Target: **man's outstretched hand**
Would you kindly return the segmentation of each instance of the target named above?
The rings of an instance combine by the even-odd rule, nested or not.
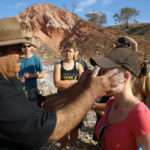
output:
[[[81,87],[85,90],[87,90],[93,95],[95,99],[102,96],[106,95],[106,93],[110,90],[111,86],[110,88],[111,83],[110,85],[110,80],[109,80],[112,75],[111,73],[107,73],[103,76],[94,76],[92,75],[92,71],[88,71],[84,73],[81,77],[78,83],[80,87]]]

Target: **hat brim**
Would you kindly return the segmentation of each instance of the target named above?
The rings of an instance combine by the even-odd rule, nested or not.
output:
[[[35,47],[37,46],[28,40],[24,38],[21,39],[10,40],[4,41],[0,41],[0,46],[7,46],[11,45],[20,44],[29,43]]]
[[[91,65],[95,66],[96,65],[100,66],[102,68],[106,68],[106,69],[118,67],[122,67],[121,66],[110,59],[106,57],[100,56],[98,57],[96,57],[90,58],[90,61]]]

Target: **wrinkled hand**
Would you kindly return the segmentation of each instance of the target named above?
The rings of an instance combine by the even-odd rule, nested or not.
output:
[[[112,77],[113,73],[111,72],[106,73],[104,76],[93,76],[92,71],[88,71],[84,73],[81,77],[79,81],[79,83],[83,88],[88,89],[89,89],[89,93],[90,91],[91,93],[94,97],[96,99],[99,97],[106,95],[106,93],[110,90],[111,86],[110,79]]]
[[[83,73],[82,74],[79,80],[78,79],[78,83],[80,86],[81,87],[84,89],[87,89],[89,87],[89,83],[91,79],[92,75],[93,72],[90,70],[88,70]]]
[[[109,79],[107,76],[101,76],[93,77],[92,75],[91,80],[91,81],[89,85],[89,86],[91,93],[95,98],[96,99],[102,96],[106,95],[106,93],[110,90],[111,86]]]

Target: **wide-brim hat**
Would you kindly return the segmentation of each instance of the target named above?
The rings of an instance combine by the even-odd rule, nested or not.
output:
[[[125,69],[130,71],[133,75],[138,76],[139,76],[140,70],[140,66],[138,58],[137,51],[136,53],[133,49],[127,48],[116,48],[112,50],[109,54],[105,56],[101,56],[93,57],[90,59],[91,64],[95,66],[96,65],[100,66],[102,68],[108,69],[122,67],[120,68],[125,68]]]
[[[35,42],[33,42],[33,38],[32,33],[29,29],[23,27],[21,23],[18,19],[19,18],[13,17],[9,18],[5,18],[0,20],[0,47],[2,46],[6,46],[10,45],[19,44],[27,43],[27,42],[35,46],[36,46]]]

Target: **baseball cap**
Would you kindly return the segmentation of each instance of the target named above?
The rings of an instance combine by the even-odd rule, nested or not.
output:
[[[133,49],[129,48],[114,48],[116,49],[112,49],[112,50],[109,54],[105,56],[101,56],[90,58],[90,61],[93,66],[97,65],[101,67],[102,68],[108,69],[113,68],[119,68],[117,67],[125,68],[125,69],[130,71],[133,75],[138,76],[139,76],[140,71],[140,67],[138,59],[138,55],[137,54]]]
[[[8,18],[0,19],[0,47],[3,46],[15,45],[16,44],[29,43],[33,44],[32,40],[33,42],[32,32],[28,30],[30,29],[25,28],[19,21],[17,17],[12,17]]]

